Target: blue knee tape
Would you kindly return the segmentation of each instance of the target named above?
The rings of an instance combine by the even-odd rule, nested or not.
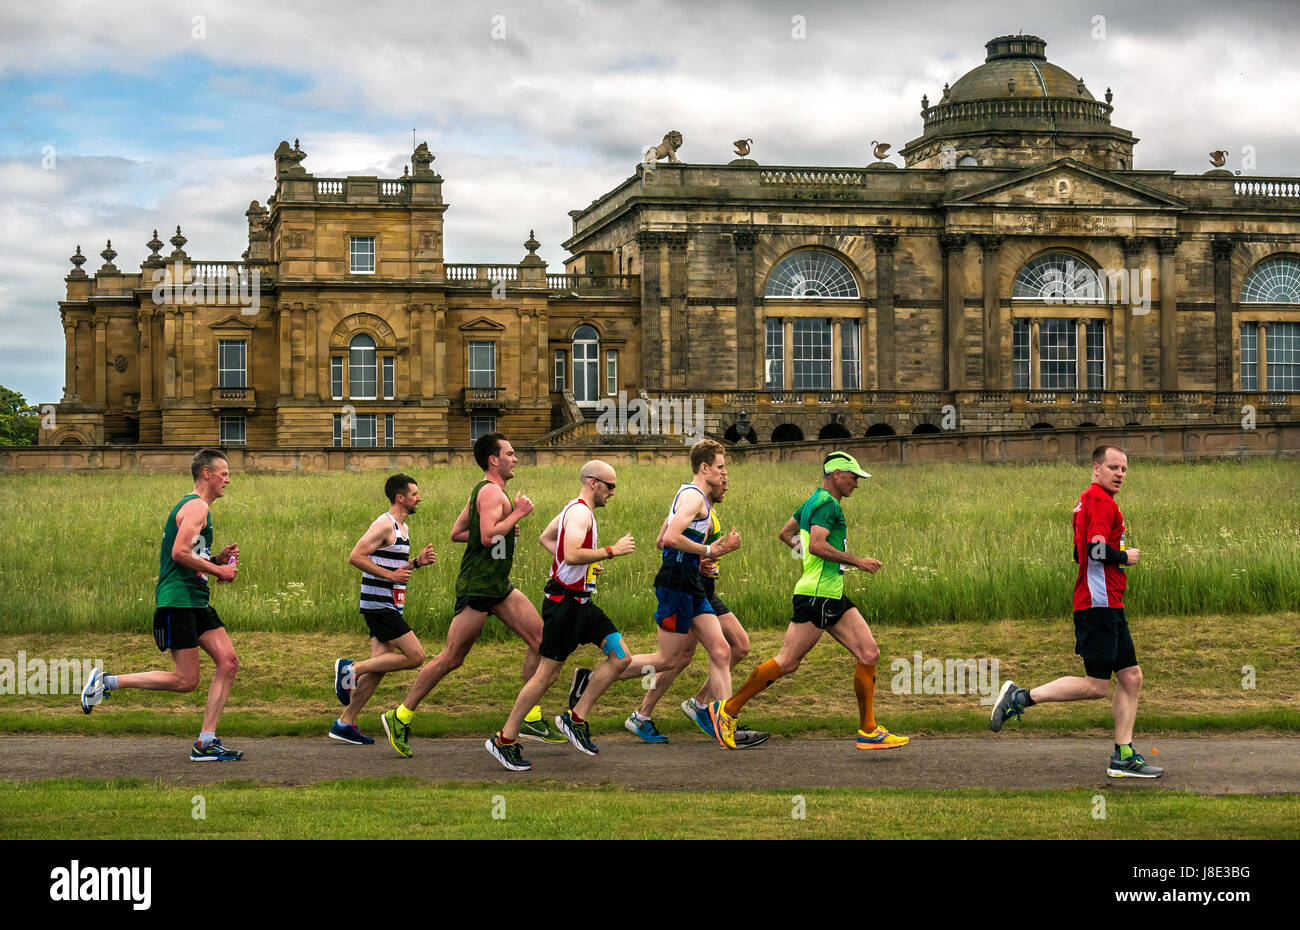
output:
[[[602,642],[600,647],[607,655],[611,655],[618,658],[628,658],[628,653],[622,642],[622,638],[621,633],[615,632],[608,635]]]

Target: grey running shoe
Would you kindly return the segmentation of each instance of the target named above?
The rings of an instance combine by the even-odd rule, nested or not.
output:
[[[1106,775],[1116,778],[1130,777],[1147,778],[1159,778],[1163,773],[1164,769],[1148,764],[1141,755],[1136,752],[1125,760],[1121,760],[1117,754],[1111,754]]]
[[[734,739],[737,749],[746,749],[756,747],[766,742],[770,737],[770,732],[753,730],[737,722]]]
[[[1023,712],[1026,708],[1022,701],[1022,694],[1025,690],[1016,685],[1013,681],[1009,680],[1002,685],[998,698],[993,707],[990,719],[990,729],[994,732],[999,732],[1007,720],[1013,717],[1019,722]]]

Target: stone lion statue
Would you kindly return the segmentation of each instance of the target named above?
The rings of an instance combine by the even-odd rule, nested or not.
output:
[[[675,130],[671,130],[663,136],[663,141],[656,147],[646,149],[644,159],[646,163],[656,162],[665,157],[671,163],[679,163],[676,153],[683,143],[683,138],[681,133]]]

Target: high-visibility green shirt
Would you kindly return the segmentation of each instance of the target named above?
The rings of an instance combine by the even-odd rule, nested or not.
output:
[[[834,549],[846,552],[846,522],[840,503],[824,488],[818,488],[792,516],[798,521],[803,554],[803,574],[795,586],[794,593],[807,596],[840,598],[843,594],[843,565],[816,557],[811,551],[811,526],[822,526],[828,530],[827,542]]]

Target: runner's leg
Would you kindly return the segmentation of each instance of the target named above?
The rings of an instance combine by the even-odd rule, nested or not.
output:
[[[419,704],[448,673],[460,667],[480,634],[486,621],[487,613],[466,607],[452,619],[443,650],[424,665],[409,689],[402,706],[413,712]]]
[[[541,618],[535,606],[523,592],[517,588],[510,592],[506,599],[493,608],[492,612],[504,624],[523,639],[527,647],[523,669],[523,678],[526,682],[531,680],[539,664],[540,657],[538,651],[541,641],[543,626]]]
[[[216,732],[218,722],[229,696],[230,690],[239,667],[239,662],[225,627],[218,627],[205,632],[198,637],[200,647],[212,657],[215,665],[214,675],[209,691],[204,714],[202,732],[211,733]]]
[[[558,677],[565,663],[540,657],[536,671],[525,683],[518,696],[501,731],[502,735],[507,739],[515,740],[519,739],[519,731],[524,718],[533,707],[538,705],[542,697]]]
[[[197,686],[199,679],[199,647],[171,650],[176,671],[172,672],[155,671],[117,675],[117,689],[132,688],[140,689],[179,692],[183,693],[193,691]]]

